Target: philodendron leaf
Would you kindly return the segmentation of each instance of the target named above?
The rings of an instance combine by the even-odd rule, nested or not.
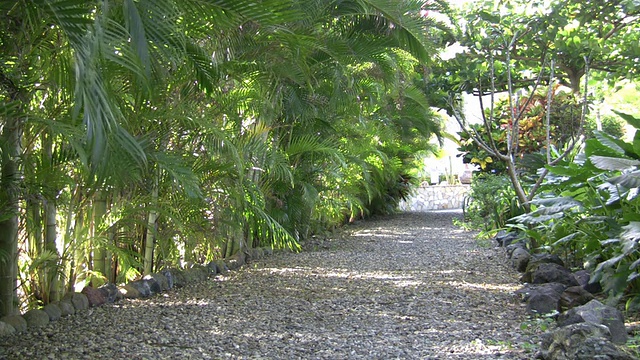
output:
[[[625,142],[620,141],[622,140],[612,138],[610,135],[603,133],[599,131],[595,131],[595,138],[603,145],[618,153],[623,154],[625,153],[625,151],[620,145],[620,144]]]
[[[620,237],[622,241],[623,249],[623,255],[628,255],[637,248],[638,240],[640,240],[640,222],[633,221],[629,223],[629,225],[623,227],[624,231],[621,233]]]
[[[596,168],[603,170],[622,170],[627,169],[631,167],[640,165],[640,161],[632,159],[622,158],[609,157],[603,156],[593,155],[588,158]]]
[[[615,113],[626,121],[631,125],[637,129],[640,129],[640,118],[637,118],[631,115],[614,110],[612,111]]]
[[[607,180],[610,184],[618,185],[628,189],[636,188],[640,187],[640,170],[635,170]]]

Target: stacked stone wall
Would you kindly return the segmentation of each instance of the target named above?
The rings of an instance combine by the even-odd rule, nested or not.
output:
[[[434,210],[462,209],[465,196],[470,190],[470,185],[437,185],[431,186],[427,185],[423,185],[415,190],[411,198],[407,202],[402,201],[399,208],[403,211],[409,211],[418,212]]]

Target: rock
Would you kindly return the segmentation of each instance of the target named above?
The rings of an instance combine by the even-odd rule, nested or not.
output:
[[[208,270],[202,267],[197,266],[189,269],[185,269],[183,273],[186,283],[192,283],[206,280],[208,277]]]
[[[151,296],[151,290],[148,282],[144,280],[139,280],[127,283],[122,289],[121,292],[125,298],[140,298],[147,297]]]
[[[182,287],[186,285],[186,279],[184,275],[184,271],[179,269],[172,269],[171,272],[173,280],[173,286],[178,288]]]
[[[591,323],[604,325],[608,328],[611,335],[611,341],[617,344],[624,344],[627,340],[627,332],[625,326],[623,314],[619,310],[601,303],[597,300],[592,300],[586,304],[573,308],[561,314],[558,318],[558,326],[562,327],[579,323]]]
[[[46,325],[50,322],[49,315],[44,311],[40,309],[32,309],[23,314],[23,317],[26,322],[28,328],[35,328],[40,327]]]
[[[563,293],[560,299],[560,308],[563,310],[571,309],[572,308],[583,305],[594,299],[594,296],[590,292],[586,291],[583,287],[578,285],[578,286],[567,287]]]
[[[167,280],[167,290],[169,290],[173,289],[174,285],[174,280],[173,271],[175,270],[166,269],[161,272],[165,277]]]
[[[72,304],[76,311],[79,310],[85,310],[89,308],[89,302],[85,294],[79,293],[71,292],[73,293],[67,293],[63,298],[63,300],[69,300],[71,304]]]
[[[502,230],[498,232],[494,238],[497,242],[499,247],[505,247],[509,245],[518,238],[520,234],[516,232],[507,232],[503,230]]]
[[[90,286],[85,286],[81,292],[83,294],[86,296],[89,304],[89,307],[95,307],[100,306],[106,303],[106,298],[104,296],[103,292],[98,289],[94,288]]]
[[[524,240],[520,240],[518,241],[513,243],[509,245],[505,248],[508,259],[509,257],[510,259],[513,253],[516,249],[523,249],[527,250],[527,245],[525,241]]]
[[[530,254],[526,249],[518,247],[512,253],[510,257],[512,264],[517,271],[522,272],[526,271],[527,266],[530,258]]]
[[[159,293],[163,291],[169,290],[169,286],[167,278],[162,274],[160,273],[153,273],[149,275],[147,275],[142,279],[148,280],[152,280],[156,282],[159,286],[160,290],[154,293]],[[152,292],[154,292],[154,289],[152,285]]]
[[[258,260],[264,257],[264,252],[262,248],[250,248],[252,249],[248,249],[247,254],[248,259],[251,260]]]
[[[535,284],[554,283],[560,283],[569,286],[575,286],[579,285],[570,271],[562,266],[555,263],[540,263],[530,273],[531,283]]]
[[[150,291],[150,295],[153,295],[158,294],[162,292],[162,287],[155,277],[153,277],[150,275],[146,276],[140,281],[143,281],[147,283],[149,287]]]
[[[59,320],[62,316],[62,311],[60,307],[56,304],[55,303],[51,303],[46,305],[41,309],[44,311],[48,314],[50,322],[51,321],[55,321]]]
[[[70,300],[71,299],[65,300],[64,299],[57,303],[57,305],[61,311],[63,316],[73,315],[75,313],[75,309],[73,305]]]
[[[532,254],[527,270],[528,272],[532,268],[540,264],[545,263],[554,263],[560,265],[564,267],[564,261],[558,256],[554,254],[542,253],[540,254]]]
[[[590,323],[578,323],[559,328],[552,332],[544,335],[541,345],[541,358],[548,360],[590,360],[594,359],[623,360],[631,360],[635,358],[627,354],[613,344],[609,339],[610,334],[606,326]]]
[[[102,294],[106,302],[111,303],[121,299],[122,295],[116,285],[112,283],[108,283],[99,287],[98,289]]]
[[[0,337],[10,335],[16,332],[16,330],[14,327],[7,323],[3,321],[0,321]]]
[[[219,273],[223,274],[229,271],[230,270],[225,261],[226,260],[220,259],[216,259],[218,260],[214,260],[215,263]]]
[[[268,255],[273,255],[273,248],[271,247],[266,247],[262,248],[263,250],[263,252],[265,256]]]
[[[242,267],[246,262],[246,256],[244,252],[240,251],[238,252],[227,259],[226,258],[226,263],[229,269],[232,270],[236,270]]]
[[[557,283],[546,283],[548,284],[536,285],[528,285],[515,293],[523,295],[523,299],[527,304],[526,308],[528,313],[535,315],[542,315],[552,313],[559,310],[560,299],[565,287],[563,284]]]
[[[18,332],[23,332],[27,330],[27,323],[23,316],[19,315],[9,315],[1,318],[0,317],[0,321],[4,322],[10,325]]]
[[[207,265],[207,267],[209,271],[210,276],[216,276],[218,273],[219,272],[216,265],[215,261],[210,261]]]
[[[590,281],[591,277],[590,273],[586,270],[579,270],[573,274],[575,279],[579,284],[581,286],[587,291],[593,294],[596,294],[602,292],[602,287],[599,282],[595,282],[591,283]]]

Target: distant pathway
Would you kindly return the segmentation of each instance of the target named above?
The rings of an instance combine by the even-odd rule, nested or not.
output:
[[[354,359],[531,359],[533,355],[524,351],[527,336],[521,333],[520,323],[525,320],[525,310],[512,293],[518,288],[517,273],[505,265],[506,261],[499,250],[477,246],[472,234],[460,230],[451,224],[456,212],[434,212],[430,213],[407,213],[365,222],[348,227],[345,234],[334,239],[308,242],[303,253],[293,254],[282,252],[247,265],[243,270],[145,300],[126,300],[116,304],[97,308],[57,321],[39,330],[0,339],[0,359]]]

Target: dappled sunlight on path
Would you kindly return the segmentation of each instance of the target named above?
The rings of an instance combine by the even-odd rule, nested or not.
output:
[[[128,358],[278,359],[529,359],[533,355],[524,351],[526,338],[520,331],[520,324],[525,318],[524,309],[513,294],[518,287],[517,274],[508,268],[499,250],[478,247],[472,235],[452,226],[453,212],[403,214],[360,223],[350,227],[341,235],[328,239],[314,239],[302,245],[306,251],[298,254],[281,252],[248,265],[242,270],[143,301],[124,301],[116,305],[92,310],[105,316],[82,317],[58,322],[56,331],[70,331],[77,322],[89,322],[96,333],[84,335],[91,345],[84,346],[82,352],[56,341],[57,333],[43,335],[55,344],[54,354],[68,353],[68,358],[108,358],[100,355],[119,351]],[[52,343],[27,334],[22,345],[50,347]]]

